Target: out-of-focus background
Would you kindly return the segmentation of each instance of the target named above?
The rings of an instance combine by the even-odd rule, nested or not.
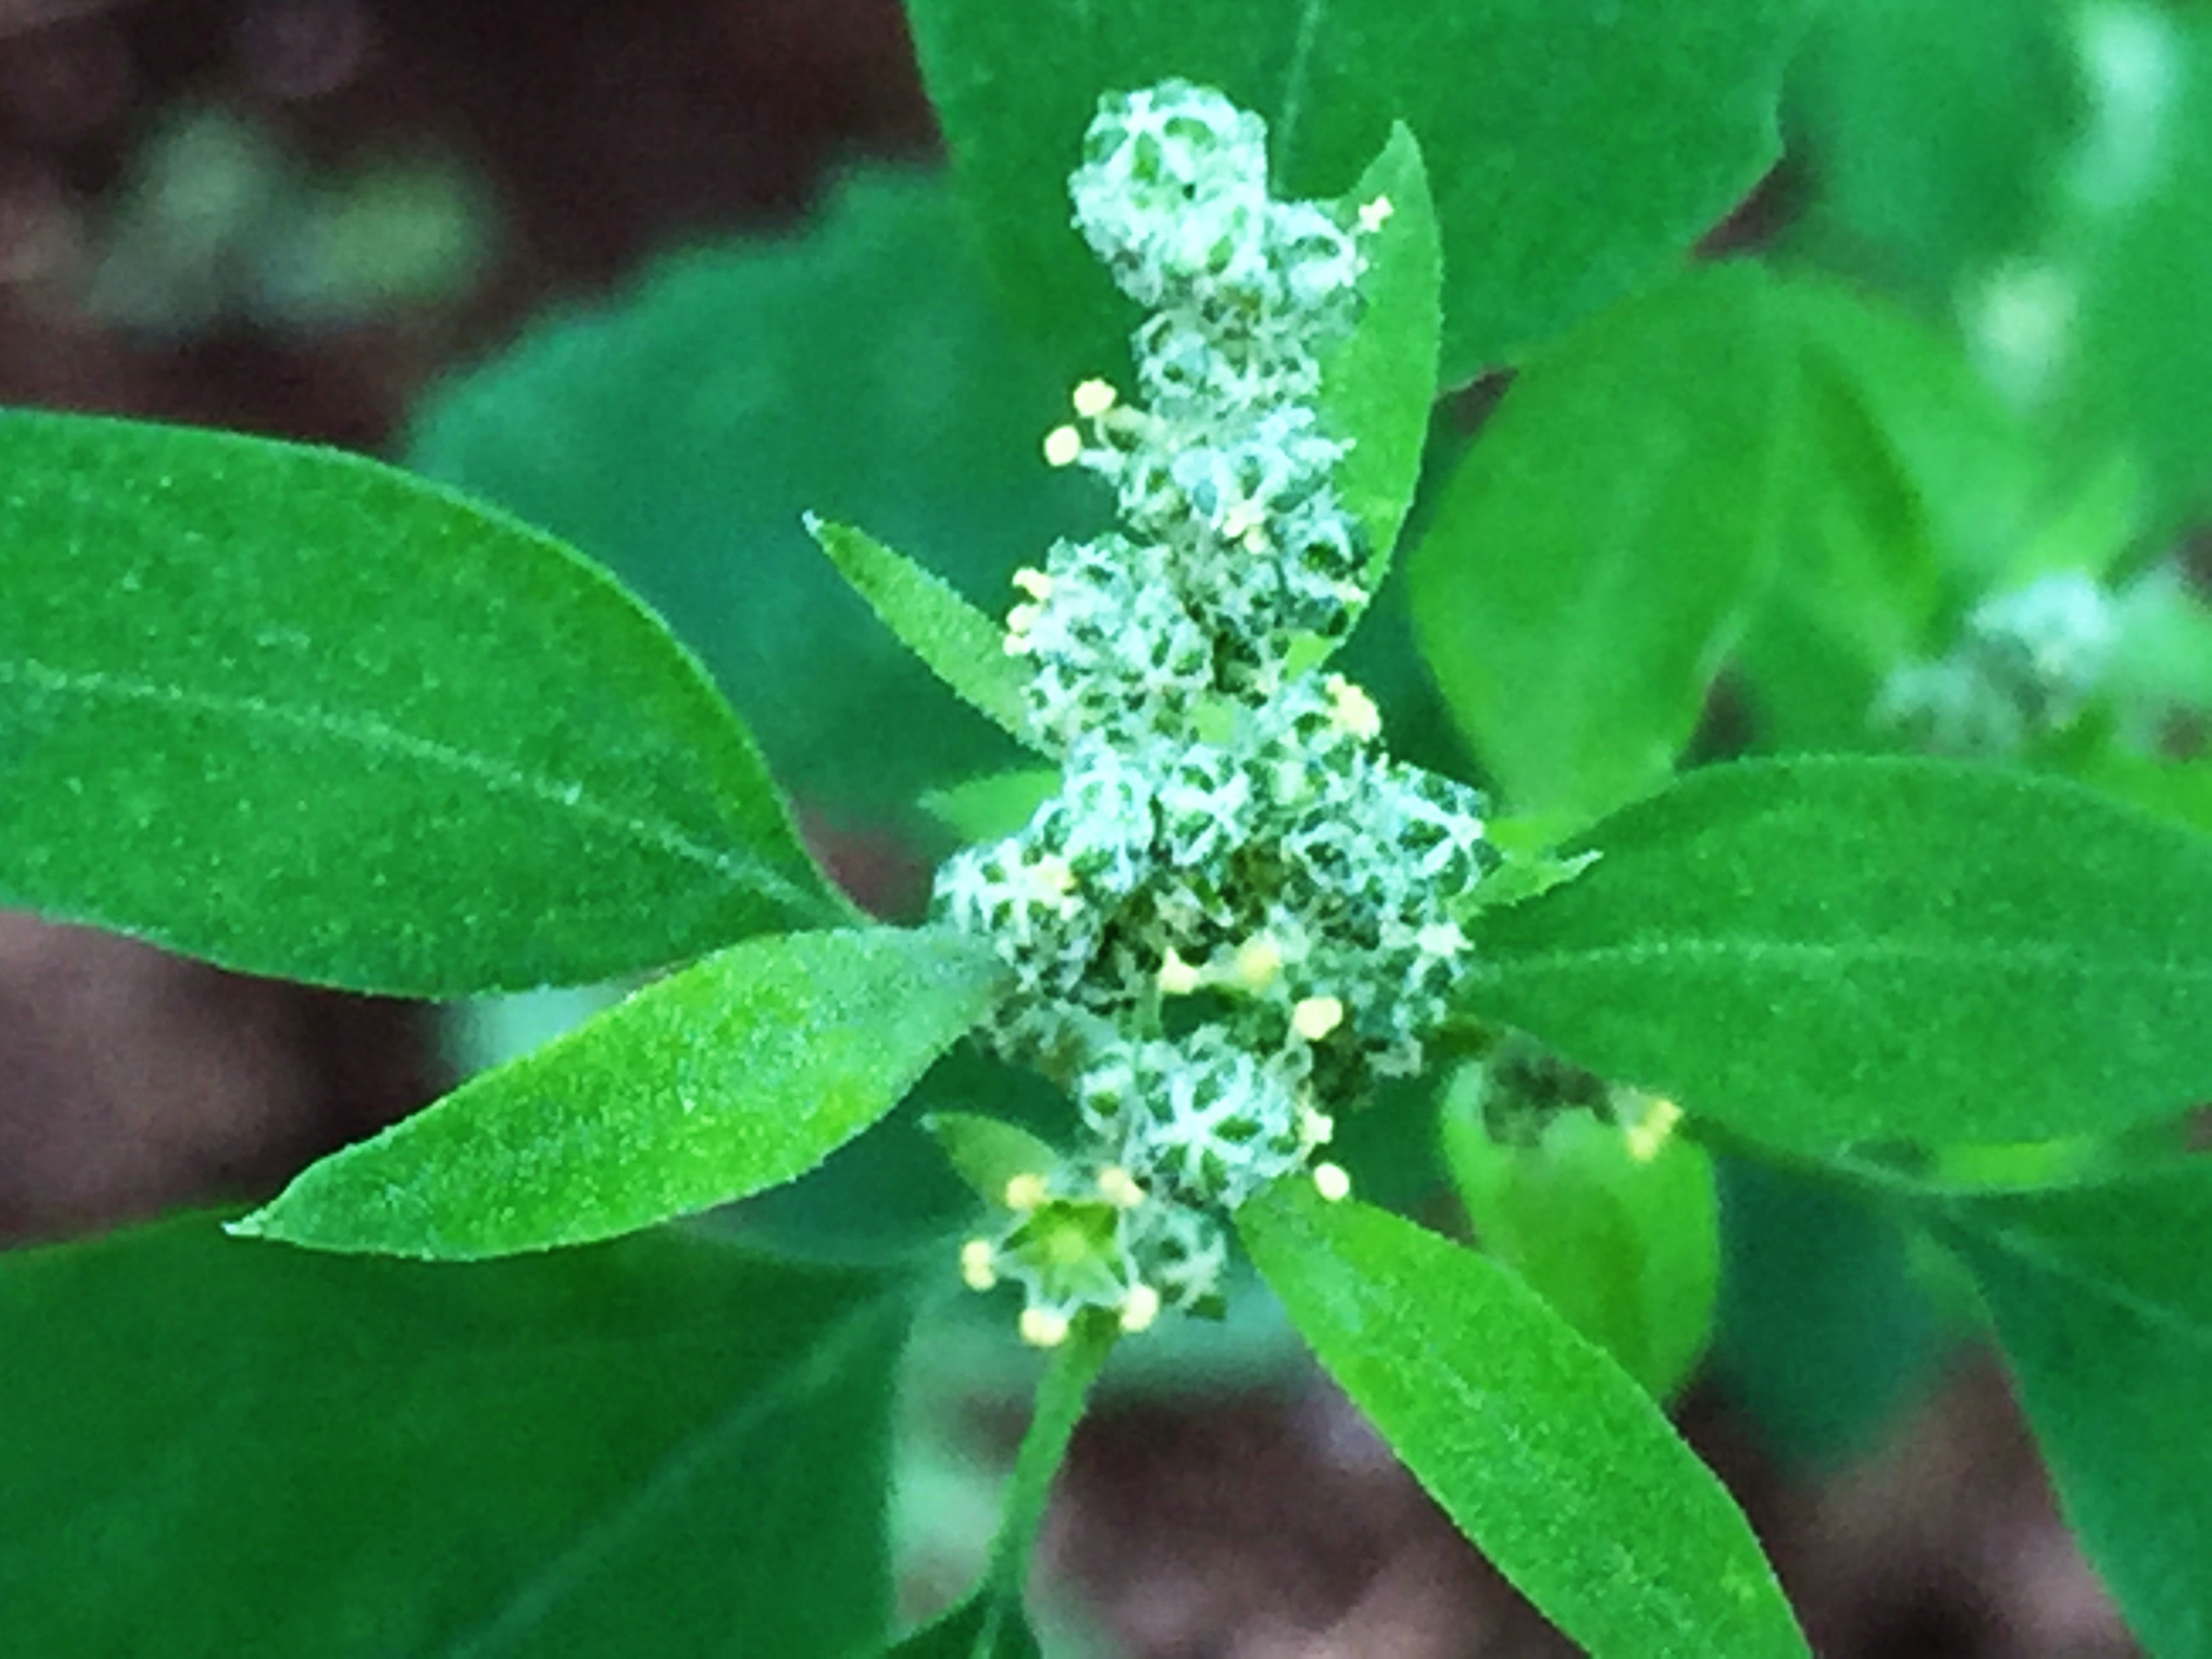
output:
[[[920,791],[1000,758],[988,732],[890,722],[915,672],[814,565],[796,525],[805,506],[868,524],[982,587],[1045,538],[1098,510],[1031,460],[1056,393],[1000,329],[934,173],[936,145],[897,0],[0,0],[0,402],[211,424],[365,449],[485,493],[580,542],[659,603],[732,689],[836,872],[873,907],[910,915],[943,841],[911,805]],[[2065,1534],[2001,1376],[1900,1243],[1771,1179],[1734,1174],[1723,1193],[1736,1236],[1720,1346],[1681,1419],[1749,1508],[1824,1655],[2092,1656],[2133,1650]],[[1468,1552],[1340,1400],[1262,1333],[1202,1391],[1134,1385],[1112,1395],[1080,1438],[1047,1536],[1047,1571],[1074,1644],[1142,1656],[1447,1656],[1558,1652],[1562,1646]],[[455,1017],[236,977],[105,936],[0,915],[0,1243],[61,1239],[180,1207],[265,1195],[301,1164],[424,1103],[462,1068],[574,1012],[571,1005],[514,1005]],[[2000,0],[1976,0],[2002,51],[1944,58],[1908,26],[1843,32],[1794,91],[1792,160],[1736,221],[1737,241],[1796,234],[1925,308],[1944,309],[1951,275],[2019,234],[2004,180],[2037,177],[2073,119],[2076,70]],[[1980,191],[1912,171],[1948,141],[1883,114],[1910,63],[1921,111],[1991,106]],[[904,1490],[918,1608],[973,1492],[944,1457],[921,1456]],[[989,1462],[1018,1431],[1017,1395],[945,1388],[931,1434]],[[1425,690],[1393,647],[1387,614],[1369,648],[1396,729],[1423,743]]]

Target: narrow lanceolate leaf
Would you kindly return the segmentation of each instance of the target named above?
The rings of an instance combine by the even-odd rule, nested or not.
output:
[[[1951,1200],[1929,1218],[1937,1237],[1967,1265],[1981,1291],[2071,1526],[2148,1650],[2160,1656],[2201,1654],[2212,1648],[2212,1282],[2203,1266],[2212,1249],[2212,1164],[2200,1162],[2105,1185]]]
[[[1008,1182],[1023,1176],[1040,1177],[1055,1168],[1063,1156],[1046,1141],[1017,1125],[978,1115],[962,1112],[932,1112],[922,1124],[963,1182],[988,1205],[1004,1205]]]
[[[2052,778],[1920,759],[1830,759],[1735,764],[1693,773],[1666,793],[1620,812],[1586,837],[1602,856],[1575,882],[1481,917],[1468,1003],[1483,1015],[1532,1030],[1589,1069],[1663,1093],[1753,1139],[1808,1150],[1881,1138],[1936,1143],[2030,1141],[2170,1118],[2212,1096],[2212,839]]]
[[[881,1640],[890,1614],[890,1560],[884,1511],[894,1367],[903,1344],[908,1297],[878,1277],[749,1260],[723,1243],[666,1235],[469,1269],[257,1249],[199,1218],[0,1261],[0,1619],[10,1655],[256,1659],[437,1654],[456,1659],[633,1659],[638,1655],[774,1654],[780,1659],[842,1659]]]
[[[1258,1267],[1322,1362],[1437,1501],[1507,1577],[1570,1638],[1600,1659],[1637,1659],[1654,1654],[1802,1655],[1809,1652],[1747,1524],[1716,1478],[1679,1438],[1647,1393],[1507,1269],[1396,1218],[1359,1204],[1328,1205],[1297,1183],[1283,1183],[1240,1212],[1240,1230]]]
[[[1368,267],[1360,280],[1361,317],[1352,334],[1325,356],[1319,404],[1330,434],[1352,445],[1335,477],[1339,495],[1368,534],[1370,555],[1365,584],[1370,592],[1380,587],[1418,483],[1431,409],[1437,395],[1443,270],[1437,226],[1419,148],[1410,130],[1400,123],[1352,193],[1350,205],[1378,226],[1361,240]]]
[[[987,951],[957,935],[884,929],[749,940],[655,984],[531,1054],[477,1078],[416,1116],[311,1167],[270,1204],[234,1226],[233,1231],[320,1249],[437,1259],[474,1259],[607,1238],[754,1193],[800,1176],[895,1106],[927,1067],[987,1010],[999,989],[1000,968]]]
[[[1776,490],[1794,348],[1755,266],[1710,267],[1596,319],[1524,371],[1444,489],[1408,568],[1416,635],[1439,690],[1513,811],[1578,825],[1663,782],[1698,724],[1710,683],[1741,625],[1774,553],[1778,520]]]
[[[1216,88],[1268,120],[1273,188],[1281,197],[1334,196],[1358,175],[1396,120],[1404,120],[1437,165],[1437,211],[1447,276],[1443,374],[1455,386],[1539,343],[1662,273],[1747,191],[1779,152],[1775,112],[1785,58],[1805,8],[1796,0],[1705,0],[1697,7],[1603,7],[1510,0],[1406,0],[1382,20],[1362,6],[1276,0],[911,0],[908,9],[931,99],[1002,290],[1073,375],[1103,372],[1115,362],[1129,323],[1067,219],[1066,183],[1099,96],[1176,76]]]
[[[691,659],[630,595],[566,546],[423,483],[361,458],[221,434],[18,412],[0,418],[0,531],[6,599],[0,606],[0,903],[127,931],[229,966],[367,990],[441,996],[600,979],[684,957],[772,927],[834,922],[851,914],[808,862],[750,738]]]
[[[1006,630],[935,575],[859,531],[809,515],[808,531],[852,588],[870,605],[884,624],[955,693],[1016,738],[1037,747],[1030,726],[1025,696],[1027,672],[1023,662],[1005,651]]]
[[[1021,830],[1042,805],[1057,793],[1062,778],[1057,770],[1038,769],[988,775],[929,792],[919,803],[933,817],[966,842],[997,841]]]

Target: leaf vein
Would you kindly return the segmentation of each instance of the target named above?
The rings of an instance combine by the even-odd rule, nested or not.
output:
[[[758,858],[708,845],[665,819],[612,807],[583,793],[583,787],[389,725],[382,720],[304,705],[289,707],[252,694],[210,692],[100,671],[73,672],[27,658],[0,660],[0,680],[48,695],[180,708],[324,738],[376,755],[394,756],[472,780],[495,791],[525,797],[616,831],[633,842],[725,877],[732,885],[753,890],[803,914],[820,911],[820,900]]]
[[[1327,0],[1303,0],[1282,96],[1279,101],[1275,129],[1277,136],[1275,165],[1279,171],[1287,174],[1310,72],[1314,46],[1323,18]]]
[[[795,1401],[835,1381],[847,1362],[904,1303],[901,1295],[885,1293],[847,1314],[769,1384],[744,1395],[714,1422],[674,1449],[635,1491],[605,1512],[586,1521],[568,1544],[544,1562],[486,1624],[448,1649],[448,1659],[477,1659],[504,1650],[545,1621],[659,1505],[708,1471],[723,1452],[744,1440]]]
[[[2124,957],[2084,957],[2065,945],[2033,941],[1942,943],[1895,940],[1824,942],[1768,939],[1748,935],[1669,936],[1664,939],[1526,954],[1478,968],[1493,980],[1510,973],[1617,966],[1639,966],[1668,960],[1851,965],[1901,963],[1952,969],[2001,969],[2028,966],[2041,969],[2095,969],[2101,977],[2150,978],[2212,984],[2212,963]]]

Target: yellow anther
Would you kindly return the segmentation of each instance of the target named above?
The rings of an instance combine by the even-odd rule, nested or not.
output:
[[[1368,592],[1356,584],[1345,580],[1338,580],[1331,583],[1331,590],[1335,598],[1346,607],[1355,609],[1364,605],[1371,597]]]
[[[1171,946],[1166,951],[1156,975],[1156,981],[1162,994],[1170,996],[1188,995],[1198,990],[1204,982],[1203,975],[1199,969],[1182,959]]]
[[[1263,525],[1255,523],[1241,538],[1241,544],[1247,551],[1256,555],[1265,553],[1272,544]]]
[[[1370,740],[1379,735],[1382,727],[1379,710],[1364,690],[1341,675],[1329,675],[1323,684],[1332,702],[1332,721],[1339,729],[1361,741]]]
[[[1395,214],[1395,207],[1387,197],[1379,196],[1374,200],[1361,206],[1357,212],[1359,227],[1364,233],[1374,234]]]
[[[1308,1106],[1303,1106],[1298,1109],[1297,1121],[1298,1135],[1302,1145],[1309,1148],[1327,1144],[1333,1139],[1335,1127],[1334,1119]]]
[[[1309,1042],[1318,1042],[1325,1038],[1342,1024],[1346,1012],[1342,1001],[1333,994],[1305,998],[1292,1006],[1291,1024],[1297,1034]]]
[[[1056,854],[1048,854],[1041,856],[1029,867],[1029,878],[1034,889],[1041,897],[1057,897],[1070,894],[1077,884],[1077,878],[1073,867],[1066,860]]]
[[[1117,1209],[1128,1210],[1136,1208],[1145,1201],[1146,1195],[1145,1189],[1125,1168],[1116,1165],[1110,1165],[1100,1170],[1096,1180],[1097,1188],[1103,1198]]]
[[[1073,426],[1060,426],[1048,433],[1043,442],[1043,453],[1048,464],[1054,467],[1065,467],[1073,464],[1082,453],[1083,441],[1080,433]]]
[[[1236,540],[1245,538],[1261,531],[1264,524],[1264,510],[1255,503],[1239,502],[1224,514],[1218,530],[1224,539]]]
[[[1123,1332],[1134,1334],[1149,1328],[1156,1321],[1161,1310],[1161,1298],[1158,1291],[1150,1285],[1139,1285],[1132,1288],[1121,1310],[1119,1322]]]
[[[1652,1100],[1642,1120],[1626,1131],[1626,1139],[1630,1155],[1638,1162],[1649,1163],[1656,1157],[1684,1115],[1674,1102],[1664,1099]]]
[[[960,1254],[962,1279],[970,1289],[982,1292],[991,1289],[999,1282],[994,1266],[995,1251],[990,1241],[983,1238],[968,1240],[963,1246]]]
[[[1047,1200],[1048,1192],[1043,1176],[1032,1173],[1024,1173],[1014,1176],[1008,1181],[1004,1190],[1003,1200],[1006,1208],[1018,1212],[1027,1212],[1036,1210]]]
[[[1349,1195],[1352,1185],[1350,1176],[1341,1167],[1332,1163],[1323,1163],[1313,1166],[1311,1178],[1317,1192],[1325,1201],[1334,1203],[1341,1201]]]
[[[1009,632],[1002,640],[1002,648],[1006,655],[1015,657],[1030,655],[1034,651],[1034,645],[1025,635]]]
[[[1418,930],[1414,937],[1417,948],[1425,954],[1437,957],[1450,957],[1467,948],[1469,942],[1456,923],[1446,921],[1425,925]]]
[[[1234,975],[1238,984],[1247,991],[1256,994],[1267,989],[1280,977],[1284,959],[1280,945],[1273,937],[1264,933],[1256,935],[1239,947],[1234,957]]]
[[[1034,604],[1016,604],[1009,609],[1006,619],[1007,630],[1010,635],[1027,635],[1041,614],[1040,607]]]
[[[1079,384],[1073,392],[1073,404],[1077,415],[1087,419],[1096,419],[1114,407],[1118,399],[1118,393],[1114,386],[1103,380],[1091,378]]]
[[[1012,585],[1039,604],[1049,599],[1054,585],[1053,578],[1046,572],[1030,567],[1022,567],[1012,574]]]
[[[1049,1310],[1030,1308],[1024,1310],[1018,1321],[1018,1331],[1023,1340],[1039,1348],[1054,1348],[1066,1339],[1070,1322],[1066,1316]]]

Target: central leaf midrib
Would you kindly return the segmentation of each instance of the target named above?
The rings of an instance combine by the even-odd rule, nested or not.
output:
[[[493,790],[528,799],[555,811],[571,812],[617,832],[633,843],[688,862],[800,910],[812,908],[802,890],[764,861],[732,848],[708,847],[669,820],[613,808],[587,793],[582,781],[561,781],[496,757],[407,732],[374,717],[338,714],[314,705],[286,706],[251,694],[215,692],[119,675],[108,671],[70,672],[27,657],[0,660],[0,678],[44,695],[182,708],[228,719],[241,726],[301,732],[376,756],[401,757],[428,768],[469,778]]]

